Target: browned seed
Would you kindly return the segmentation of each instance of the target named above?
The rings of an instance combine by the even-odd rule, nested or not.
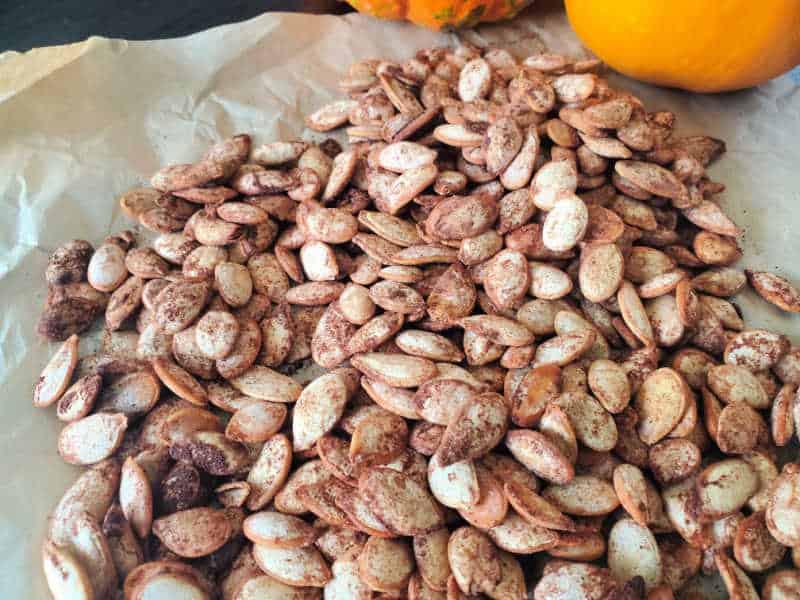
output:
[[[204,355],[211,359],[223,359],[233,350],[240,327],[238,319],[228,312],[220,311],[208,311],[198,322],[194,329],[197,346]]]
[[[358,214],[358,222],[371,230],[375,233],[392,243],[404,247],[411,246],[422,242],[414,226],[406,220],[390,215],[378,212],[368,211],[360,211]]]
[[[491,470],[480,464],[476,464],[477,481],[480,493],[477,503],[459,508],[460,515],[471,525],[482,529],[489,529],[502,523],[508,513],[508,501],[504,493],[502,482],[497,478]]]
[[[566,194],[558,197],[552,209],[547,214],[542,230],[542,239],[545,247],[554,252],[563,252],[571,249],[584,237],[588,224],[589,215],[586,206],[582,200],[573,194]]]
[[[436,204],[425,223],[425,230],[427,234],[435,239],[452,240],[458,240],[475,236],[489,229],[496,219],[499,211],[497,202],[490,198],[483,196],[470,195],[472,196],[456,196],[445,199]]]
[[[627,159],[632,157],[632,153],[628,147],[620,141],[614,138],[589,135],[580,131],[578,134],[580,138],[590,151],[602,157],[612,159]]]
[[[746,283],[746,278],[745,274],[737,270],[727,267],[716,267],[705,271],[691,280],[692,285],[699,291],[722,297],[728,297],[734,295],[743,288]]]
[[[79,339],[77,335],[71,335],[52,357],[41,374],[34,390],[34,396],[33,401],[35,407],[47,407],[59,400],[67,389],[78,361],[78,349]]]
[[[294,451],[305,450],[314,445],[318,439],[330,431],[341,417],[348,397],[347,389],[343,378],[335,373],[329,373],[318,378],[304,388],[297,399],[292,425],[293,429]]]
[[[473,527],[462,527],[453,532],[448,543],[448,555],[453,577],[460,590],[465,594],[474,594],[479,593],[483,590],[491,590],[499,583],[502,573],[502,569],[496,548],[485,534]]]
[[[614,413],[619,413],[627,406],[630,400],[630,385],[625,372],[618,364],[606,359],[602,359],[593,362],[589,368],[588,377],[588,384],[594,394],[608,411]]]
[[[443,436],[436,455],[444,467],[464,459],[477,458],[484,455],[497,445],[505,434],[508,426],[508,408],[501,395],[493,393],[486,393],[475,396],[462,405],[461,409],[452,416]]]
[[[503,521],[486,532],[497,547],[505,551],[520,554],[530,554],[555,547],[559,539],[559,534],[554,531],[529,522],[520,515],[510,510]]]
[[[581,253],[579,276],[580,289],[584,296],[592,302],[602,302],[614,296],[622,281],[623,275],[626,271],[623,261],[623,257],[616,245],[612,243],[594,243],[586,246]]]
[[[368,352],[354,355],[351,360],[352,364],[367,376],[393,386],[400,387],[416,387],[436,375],[437,371],[436,365],[428,359],[393,353]]]
[[[545,571],[544,575],[536,586],[535,597],[539,600],[544,600],[554,594],[566,594],[573,590],[591,599],[603,598],[617,588],[619,584],[609,570],[587,563],[562,561],[553,565],[551,569]]]
[[[530,430],[512,430],[506,437],[506,445],[514,457],[526,467],[540,477],[554,483],[561,484],[569,482],[574,476],[574,469],[572,463],[557,444],[538,431]]]
[[[359,422],[354,428],[350,442],[350,458],[357,466],[368,466],[386,464],[398,458],[405,448],[408,438],[408,428],[402,418],[390,413],[380,413],[367,418]]]
[[[152,359],[161,357],[168,360],[172,356],[177,364],[192,375],[206,379],[210,379],[215,376],[214,361],[203,354],[197,345],[194,327],[190,327],[170,337],[170,343],[165,352],[156,352]]]
[[[209,508],[194,508],[156,519],[153,523],[153,532],[167,548],[178,555],[190,558],[207,555],[216,550],[227,541],[231,533],[231,524],[221,510]]]
[[[731,338],[725,347],[724,356],[725,363],[743,367],[753,372],[764,371],[774,366],[790,349],[789,341],[785,335],[761,329],[753,329],[737,333]]]
[[[731,514],[740,509],[758,489],[758,475],[750,464],[740,459],[727,459],[712,464],[707,467],[698,475],[695,486],[697,491],[698,513],[700,519],[706,521],[712,521]]]
[[[469,102],[484,97],[488,94],[491,83],[491,68],[487,62],[480,58],[476,58],[463,66],[459,75],[458,88],[459,95],[464,102]]]
[[[700,465],[701,453],[699,448],[691,441],[681,438],[669,438],[651,446],[649,453],[648,464],[656,479],[663,485],[669,485],[686,478],[696,472]]]
[[[125,265],[129,272],[135,276],[145,279],[157,278],[166,275],[169,270],[168,263],[151,248],[147,247],[130,249],[125,257]]]
[[[564,393],[556,399],[556,403],[564,410],[573,426],[577,438],[586,446],[595,451],[610,451],[618,442],[618,431],[613,419],[596,399],[582,391]]]
[[[374,303],[386,311],[390,311],[402,314],[413,314],[425,309],[425,304],[424,300],[420,294],[410,286],[397,282],[385,280],[376,283],[369,289],[369,295]]]
[[[70,423],[63,428],[58,439],[58,452],[65,461],[71,464],[80,464],[84,465],[97,463],[111,456],[120,445],[128,424],[128,419],[125,415],[118,413],[97,413]]]
[[[254,365],[242,374],[229,380],[234,388],[243,394],[261,400],[283,403],[295,402],[300,394],[302,387],[292,379],[264,366]]]
[[[687,194],[685,186],[669,171],[655,164],[638,161],[618,161],[615,165],[615,171],[638,186],[656,195],[678,200],[684,198]]]
[[[589,107],[584,110],[583,118],[591,125],[599,128],[616,129],[620,128],[627,124],[632,114],[633,104],[627,99],[623,97],[606,101]]]
[[[154,315],[155,320],[161,329],[168,334],[176,333],[186,328],[199,314],[208,299],[209,287],[206,283],[175,282],[169,285],[160,293],[157,299],[157,305]]]
[[[647,345],[654,344],[654,335],[650,321],[642,303],[633,285],[627,281],[623,281],[617,293],[617,300],[619,304],[623,320],[627,326],[640,341]]]
[[[638,429],[640,438],[647,444],[652,445],[667,435],[678,423],[686,410],[687,403],[691,400],[689,387],[677,372],[668,368],[662,368],[653,372],[645,379],[636,396],[634,404],[640,416]]]
[[[201,406],[207,404],[207,394],[205,390],[191,374],[167,358],[159,357],[154,360],[152,364],[156,374],[165,386],[178,396],[194,404]]]
[[[583,354],[594,344],[597,334],[595,330],[589,328],[553,337],[539,345],[536,350],[534,361],[534,366],[541,366],[553,364],[560,366],[565,366]]]
[[[484,288],[491,299],[499,308],[510,308],[518,304],[525,295],[531,283],[531,274],[525,256],[518,251],[505,249],[501,251],[488,261],[484,281]]]
[[[373,590],[384,592],[396,592],[407,589],[408,580],[414,570],[414,562],[410,547],[405,541],[371,537],[368,541],[358,558],[358,570],[360,578]]]
[[[252,294],[253,288],[253,282],[247,266],[230,262],[221,262],[216,265],[214,269],[214,277],[216,287],[220,294],[227,304],[234,307],[240,307],[245,305],[249,300]]]
[[[621,581],[625,581],[636,576],[643,578],[645,586],[649,589],[661,583],[663,576],[663,567],[658,545],[654,536],[648,528],[630,519],[623,519],[614,524],[609,534],[608,547],[608,565],[613,575]]]
[[[759,572],[764,571],[776,565],[784,556],[786,548],[772,537],[766,526],[763,512],[757,512],[740,521],[736,529],[736,533],[733,545],[734,555],[738,563],[749,572]]]
[[[534,204],[539,208],[546,211],[551,211],[561,197],[575,192],[577,188],[577,173],[575,165],[570,161],[551,161],[542,166],[536,173],[531,184],[531,192]]]
[[[296,286],[287,291],[284,298],[290,304],[297,304],[307,306],[318,306],[328,304],[334,300],[340,295],[344,288],[344,284],[334,281],[314,281]]]
[[[506,346],[524,346],[533,342],[534,334],[518,321],[497,315],[473,315],[459,320],[459,325],[465,329],[487,338],[494,343]]]
[[[317,110],[306,118],[306,125],[312,129],[319,131],[328,131],[336,128],[346,123],[348,119],[348,115],[350,111],[358,105],[354,100],[345,99],[333,102]]]
[[[92,409],[95,401],[99,394],[102,387],[102,376],[98,374],[87,375],[79,379],[68,388],[58,401],[56,412],[59,419],[65,422],[71,422],[87,416]]]
[[[439,244],[428,244],[408,247],[397,251],[386,260],[399,265],[424,265],[432,263],[453,263],[457,262],[457,251],[453,248]]]
[[[766,300],[784,310],[790,312],[800,312],[800,293],[784,278],[770,273],[748,270],[744,271],[751,286]]]
[[[395,335],[401,328],[404,321],[403,314],[392,312],[387,312],[373,318],[368,321],[360,328],[347,340],[343,340],[347,354],[353,354],[372,351]]]
[[[771,535],[780,543],[787,546],[796,546],[800,536],[800,530],[797,519],[800,509],[797,499],[797,492],[800,487],[800,475],[794,467],[784,467],[783,472],[777,477],[770,488],[766,510],[766,524]]]
[[[226,427],[225,434],[230,439],[244,443],[255,443],[264,442],[269,439],[280,430],[286,419],[288,411],[284,405],[267,402],[253,401],[243,406],[233,414]]]
[[[97,409],[104,412],[119,412],[131,417],[137,417],[147,413],[155,406],[158,401],[160,393],[160,383],[157,377],[148,371],[140,371],[121,376],[103,389]]]
[[[684,216],[691,222],[705,230],[721,235],[725,235],[735,237],[741,236],[741,229],[733,223],[715,202],[708,200],[704,200],[697,206],[688,208],[683,211]]]
[[[433,531],[443,526],[443,518],[438,506],[433,498],[424,487],[410,478],[389,468],[379,467],[368,469],[359,477],[359,490],[377,516],[390,530],[402,535],[419,535]]]
[[[251,488],[251,492],[247,500],[247,507],[251,510],[258,510],[269,503],[283,486],[289,474],[292,459],[291,444],[287,437],[282,434],[275,434],[263,445],[255,463],[248,474],[247,481]]]
[[[568,484],[556,486],[550,486],[543,491],[543,498],[565,513],[578,516],[594,516],[607,514],[614,510],[619,505],[619,501],[611,484],[594,476],[586,475],[578,475]]]
[[[271,511],[262,511],[250,515],[244,520],[243,533],[253,543],[268,547],[281,548],[297,548],[312,545],[317,536],[315,530],[300,518]]]
[[[153,516],[153,497],[150,484],[145,472],[142,468],[134,459],[129,457],[122,466],[119,494],[119,500],[122,512],[129,523],[140,539],[144,539],[150,532]]]

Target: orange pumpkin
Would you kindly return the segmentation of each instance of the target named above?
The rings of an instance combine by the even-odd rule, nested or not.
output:
[[[480,22],[489,22],[511,18],[533,1],[531,0],[347,0],[347,2],[360,12],[384,19],[405,20],[436,30],[451,29],[472,26]]]
[[[760,84],[800,64],[800,0],[566,0],[566,7],[571,24],[583,43],[613,68],[634,78],[662,85],[700,92],[716,92],[740,89]]]

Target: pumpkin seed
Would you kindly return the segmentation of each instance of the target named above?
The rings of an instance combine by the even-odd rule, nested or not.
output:
[[[743,506],[747,501],[758,489],[758,476],[752,467],[746,462],[740,459],[727,459],[710,465],[699,474],[696,484],[699,505],[698,509],[700,518],[707,521],[715,520],[733,513]]]
[[[541,166],[536,172],[531,185],[531,192],[535,206],[544,211],[551,211],[561,198],[575,193],[577,186],[577,172],[574,163],[567,161],[551,161]]]
[[[559,446],[542,433],[532,430],[513,430],[506,435],[506,445],[513,456],[527,468],[540,477],[548,481],[558,484],[565,484],[572,480],[575,474],[572,463]]]
[[[467,594],[476,594],[487,589],[492,589],[501,581],[502,569],[496,549],[488,537],[477,529],[472,527],[461,527],[452,533],[448,545],[448,557],[453,577],[462,593]]]
[[[414,563],[412,553],[408,544],[402,540],[384,539],[376,537],[370,537],[358,558],[358,571],[361,579],[373,590],[383,592],[398,592],[407,588],[408,581],[414,570]]]
[[[765,515],[767,528],[772,536],[783,545],[795,546],[800,538],[800,530],[797,519],[800,508],[797,491],[800,486],[800,475],[794,467],[788,465],[772,484]]]
[[[323,587],[332,577],[329,566],[317,549],[311,546],[296,548],[278,548],[266,546],[256,543],[253,547],[253,556],[259,568],[268,575],[280,582],[293,587]]]
[[[460,410],[453,414],[444,433],[436,455],[443,467],[462,460],[476,458],[484,455],[497,445],[505,434],[508,426],[508,408],[502,396],[494,393],[484,393],[472,397],[461,406]]]
[[[629,519],[622,519],[613,526],[609,535],[608,548],[608,562],[610,570],[621,582],[637,576],[644,578],[646,589],[651,589],[660,584],[663,578],[663,567],[659,548],[653,535],[647,527]]]
[[[208,311],[198,322],[194,329],[196,343],[201,352],[210,359],[223,359],[233,350],[240,327],[239,322],[232,314],[222,311]]]
[[[269,503],[283,486],[289,474],[292,458],[291,443],[283,434],[276,434],[263,445],[255,463],[248,474],[247,481],[250,485],[252,490],[247,500],[247,507],[251,510],[259,510]]]
[[[79,339],[77,335],[72,335],[64,342],[56,353],[51,358],[41,374],[34,390],[33,404],[37,407],[47,407],[58,401],[63,395],[67,389],[78,361],[78,351]]]
[[[370,600],[373,596],[373,591],[362,579],[359,573],[359,563],[349,556],[339,556],[331,566],[332,579],[325,584],[324,591],[324,597],[330,600],[344,600],[348,599],[359,600]]]
[[[407,444],[408,430],[404,420],[396,415],[387,412],[373,415],[362,420],[356,425],[352,433],[349,454],[351,459],[358,465],[375,465],[386,464],[396,459],[402,452]]]
[[[558,533],[539,526],[524,519],[513,511],[509,511],[503,522],[487,531],[490,538],[500,549],[517,554],[529,554],[552,548],[558,543]]]
[[[589,475],[577,475],[569,483],[562,485],[553,485],[546,488],[543,492],[542,497],[564,513],[579,516],[599,516],[611,513],[620,503],[611,484],[597,477]]]
[[[368,377],[396,387],[417,387],[437,374],[436,365],[430,360],[423,358],[394,353],[368,353],[354,355],[351,360],[352,364]]]
[[[661,484],[668,485],[686,478],[696,472],[700,465],[701,453],[697,445],[688,440],[680,438],[666,439],[652,446],[649,451],[649,466],[655,477]]]
[[[92,565],[86,572],[93,592],[89,597],[103,597],[117,588],[118,580],[108,542],[97,521],[88,514],[83,513],[75,515],[69,526],[69,533],[64,543],[65,551],[82,565]]]
[[[427,586],[438,591],[445,591],[447,587],[447,581],[451,573],[447,553],[447,549],[450,533],[447,529],[443,528],[428,534],[417,535],[413,539],[413,550],[419,574]]]
[[[359,491],[380,521],[384,523],[389,530],[401,535],[419,535],[433,531],[443,526],[443,517],[434,499],[423,486],[407,476],[385,467],[377,467],[366,470],[359,478]]]
[[[299,397],[302,390],[301,386],[289,377],[281,374],[261,365],[254,365],[244,373],[230,380],[230,384],[238,391],[245,395],[261,400],[283,403],[295,402]]]
[[[143,469],[130,456],[123,465],[121,473],[119,496],[120,505],[123,513],[140,539],[144,539],[149,534],[153,518],[153,497],[149,481]]]
[[[230,439],[244,443],[254,443],[265,442],[281,429],[287,415],[287,408],[283,405],[267,402],[251,401],[243,406],[232,415],[225,429],[225,435]]]
[[[97,463],[111,456],[120,445],[128,424],[128,419],[124,414],[116,413],[97,413],[67,424],[61,431],[58,441],[58,451],[62,458],[70,464],[80,464],[84,465]]]
[[[305,547],[313,544],[317,536],[315,530],[300,518],[271,511],[263,511],[252,514],[245,519],[243,526],[244,535],[252,542],[266,547],[283,548],[294,548]]]

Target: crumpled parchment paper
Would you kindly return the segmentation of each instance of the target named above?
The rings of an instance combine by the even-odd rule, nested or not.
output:
[[[67,239],[84,238],[97,245],[109,232],[133,226],[120,212],[114,199],[127,188],[145,183],[160,165],[196,160],[213,140],[239,132],[250,132],[257,143],[296,136],[321,139],[303,128],[303,116],[338,95],[334,85],[352,61],[369,57],[407,58],[423,46],[455,43],[456,37],[354,14],[342,17],[293,14],[266,14],[252,20],[172,40],[144,42],[92,38],[80,44],[0,55],[0,407],[0,597],[19,599],[49,598],[41,571],[39,553],[47,515],[79,470],[64,464],[55,450],[59,424],[53,410],[34,410],[30,395],[39,372],[55,348],[36,338],[33,328],[46,294],[43,273],[48,254]],[[611,74],[612,83],[638,94],[650,110],[667,109],[677,113],[680,133],[704,133],[727,140],[728,153],[710,169],[713,177],[729,186],[719,201],[744,229],[745,266],[779,272],[800,284],[800,84],[787,75],[755,90],[705,97],[655,88]],[[460,35],[475,43],[500,45],[521,56],[546,49],[586,56],[560,11],[534,8],[510,24],[483,26]],[[783,331],[800,341],[800,317],[786,316],[748,292],[737,297],[748,323]]]

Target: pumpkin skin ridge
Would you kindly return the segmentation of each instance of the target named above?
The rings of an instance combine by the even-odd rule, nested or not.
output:
[[[760,84],[789,70],[800,63],[800,3],[795,0],[766,0],[756,3],[746,0],[709,3],[692,0],[672,0],[668,3],[641,0],[566,0],[567,13],[573,28],[582,42],[612,68],[635,79],[696,92],[721,92],[738,90]]]
[[[422,2],[403,0],[345,0],[354,8],[361,13],[384,19],[397,20],[407,20],[436,31],[446,31],[473,26],[483,22],[493,22],[512,18],[535,0],[523,0],[519,2],[512,0],[428,0]]]

